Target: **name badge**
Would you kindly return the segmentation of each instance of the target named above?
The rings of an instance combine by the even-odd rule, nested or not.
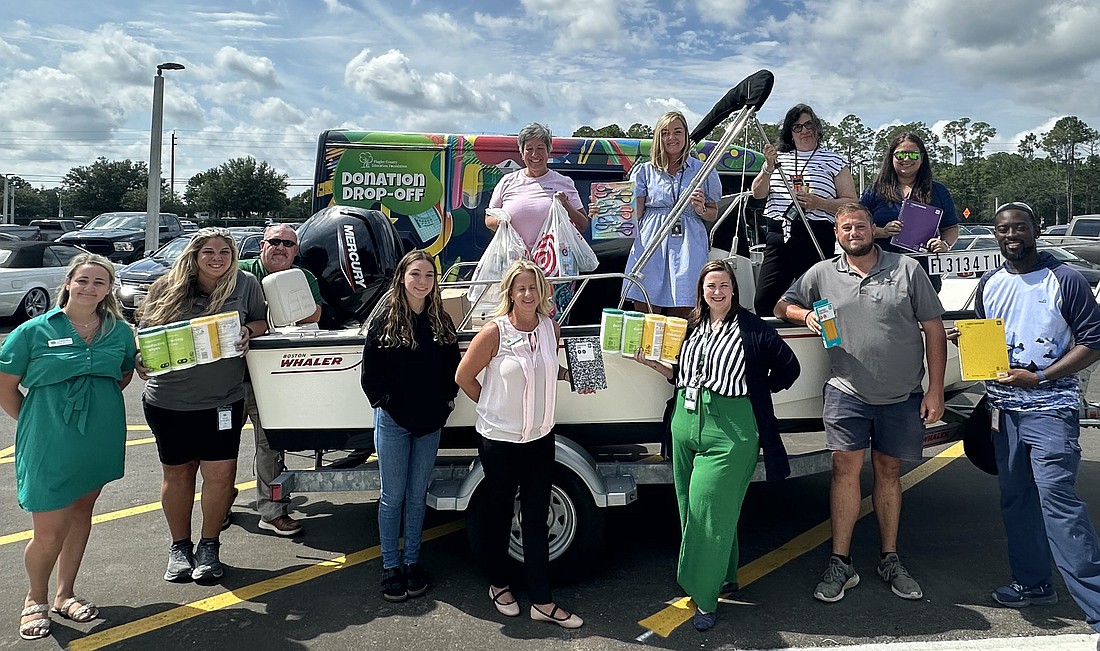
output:
[[[514,347],[524,340],[521,335],[516,335],[511,337],[504,339],[502,343],[507,347],[511,348]]]
[[[685,387],[684,407],[689,411],[696,411],[699,390],[697,387]]]
[[[232,427],[232,412],[231,407],[228,406],[218,407],[218,430],[221,431],[230,430]]]
[[[993,432],[1000,432],[1000,409],[993,407],[990,410],[991,421],[990,425]]]
[[[68,345],[72,345],[74,341],[70,336],[65,338],[48,340],[48,347],[55,347]]]

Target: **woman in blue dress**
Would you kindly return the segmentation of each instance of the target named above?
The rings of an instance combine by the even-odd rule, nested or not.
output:
[[[6,338],[0,351],[0,407],[16,420],[15,463],[19,506],[32,513],[33,535],[23,557],[30,585],[19,627],[22,639],[40,639],[50,634],[49,611],[72,621],[86,622],[99,617],[96,605],[75,596],[74,585],[91,529],[92,510],[104,484],[123,477],[126,427],[122,390],[132,377],[136,351],[134,333],[123,317],[112,291],[115,278],[113,263],[98,254],[81,254],[71,260],[54,309],[19,326]],[[58,576],[52,606],[47,600],[48,583],[55,566]]]
[[[648,295],[649,305],[639,288],[631,283],[623,283],[627,298],[634,301],[635,309],[686,318],[695,305],[695,283],[703,266],[707,261],[709,247],[707,231],[704,221],[711,222],[717,220],[717,203],[721,194],[721,186],[717,172],[711,172],[691,197],[690,203],[669,235],[641,270],[641,283]],[[636,167],[631,175],[635,185],[635,214],[639,215],[639,235],[630,252],[626,266],[627,273],[633,269],[642,252],[654,238],[679,198],[702,168],[702,161],[692,156],[686,119],[680,112],[674,111],[663,115],[656,123],[650,161]]]

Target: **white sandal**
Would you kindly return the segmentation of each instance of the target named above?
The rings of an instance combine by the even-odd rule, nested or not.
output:
[[[48,616],[44,618],[39,618],[25,622],[21,622],[19,628],[19,634],[22,639],[27,640],[35,640],[44,638],[50,635],[50,629],[52,621]],[[20,618],[49,612],[51,607],[47,604],[35,604],[26,606],[21,612]],[[40,631],[32,635],[31,631]]]

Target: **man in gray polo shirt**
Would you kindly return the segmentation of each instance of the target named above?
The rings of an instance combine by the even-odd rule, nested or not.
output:
[[[796,281],[775,307],[774,315],[820,333],[821,327],[812,308],[814,301],[827,298],[836,310],[841,343],[828,350],[832,373],[824,389],[824,422],[828,448],[832,451],[831,515],[832,519],[832,556],[813,596],[822,601],[835,602],[860,581],[850,557],[851,536],[861,508],[860,475],[866,447],[871,446],[874,476],[873,501],[880,532],[881,554],[878,573],[902,599],[921,599],[923,594],[918,583],[908,573],[897,555],[897,538],[901,507],[900,461],[922,459],[924,424],[939,420],[944,408],[943,386],[946,361],[946,334],[940,317],[944,311],[926,273],[913,258],[884,251],[874,244],[871,215],[861,204],[853,203],[842,206],[836,214],[835,233],[844,253],[831,260],[819,262]],[[928,393],[921,393],[925,359],[928,367]]]

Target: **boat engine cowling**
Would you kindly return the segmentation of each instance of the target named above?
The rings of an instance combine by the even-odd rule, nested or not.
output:
[[[361,324],[387,289],[403,253],[403,247],[399,235],[386,215],[379,211],[347,206],[334,205],[322,209],[309,218],[298,230],[299,250],[296,263],[311,272],[317,277],[322,297],[326,304],[322,314],[321,328],[336,328]]]

